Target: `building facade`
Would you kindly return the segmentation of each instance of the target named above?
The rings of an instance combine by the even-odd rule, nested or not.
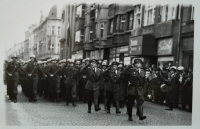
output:
[[[43,16],[41,14],[40,23],[33,31],[32,39],[34,36],[34,44],[32,44],[33,50],[34,55],[36,55],[36,58],[40,60],[45,60],[49,58],[59,57],[60,53],[60,42],[59,42],[61,31],[61,18],[60,13],[58,10],[57,6],[56,5],[51,8],[51,9],[48,16],[43,20]]]
[[[194,21],[194,7],[190,5],[170,5],[166,4],[158,5],[145,5],[143,4],[127,5],[112,4],[108,5],[94,3],[90,5],[88,4],[67,5],[64,9],[63,17],[62,30],[63,36],[60,41],[62,44],[61,50],[64,52],[59,56],[66,55],[61,58],[73,58],[80,59],[88,57],[92,59],[106,59],[110,63],[114,61],[121,61],[129,65],[134,58],[139,58],[143,60],[143,67],[149,67],[153,64],[161,68],[165,66],[171,65],[177,66],[182,65],[187,68],[189,67],[193,67]]]

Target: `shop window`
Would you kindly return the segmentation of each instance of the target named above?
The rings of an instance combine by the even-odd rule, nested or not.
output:
[[[128,30],[134,29],[133,28],[134,15],[133,17],[134,12],[132,11],[128,13]]]
[[[135,11],[134,16],[134,29],[141,27],[141,5],[137,5],[139,6],[135,6],[135,10],[134,13]]]

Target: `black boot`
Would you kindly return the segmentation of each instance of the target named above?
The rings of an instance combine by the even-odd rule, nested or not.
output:
[[[58,93],[56,96],[57,103],[58,102],[60,102],[60,97]]]
[[[132,117],[130,117],[129,116],[128,121],[133,121]]]
[[[139,120],[143,120],[146,119],[146,116],[143,116],[143,106],[138,106],[137,109],[137,115],[139,115]]]

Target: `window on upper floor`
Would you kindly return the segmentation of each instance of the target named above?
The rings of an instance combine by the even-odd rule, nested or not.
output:
[[[113,19],[110,19],[109,22],[109,34],[112,34],[113,32]]]
[[[133,29],[133,25],[134,17],[134,12],[132,11],[128,13],[128,30],[129,30]]]
[[[154,24],[155,20],[155,6],[151,5],[147,5],[145,6],[144,15],[144,26],[146,26]]]
[[[137,5],[136,7],[135,5],[134,14],[134,29],[142,27],[141,26],[141,5]]]
[[[89,41],[91,42],[93,40],[94,36],[94,31],[93,27],[90,27],[89,34]]]
[[[85,6],[84,5],[80,5],[77,7],[76,16],[77,17],[84,17],[85,12],[84,8],[85,10]]]
[[[192,6],[191,11],[191,20],[194,20],[194,6]]]
[[[100,33],[100,37],[103,38],[104,27],[104,23],[101,23]]]
[[[120,19],[120,15],[117,15],[115,18],[115,24],[116,22],[115,28],[115,32],[119,32],[119,27]]]
[[[60,27],[58,27],[58,36],[60,36]]]
[[[160,6],[158,12],[159,10],[158,22],[164,22],[170,20],[178,18],[177,17],[177,6],[173,5],[162,5]]]
[[[125,29],[125,27],[126,15],[120,15],[120,29],[119,27],[120,32],[124,31]]]
[[[54,26],[52,26],[52,35],[55,35],[54,30]]]

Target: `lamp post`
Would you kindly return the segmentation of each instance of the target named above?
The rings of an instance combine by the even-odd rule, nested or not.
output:
[[[59,58],[63,59],[63,48],[61,48],[61,57]]]

